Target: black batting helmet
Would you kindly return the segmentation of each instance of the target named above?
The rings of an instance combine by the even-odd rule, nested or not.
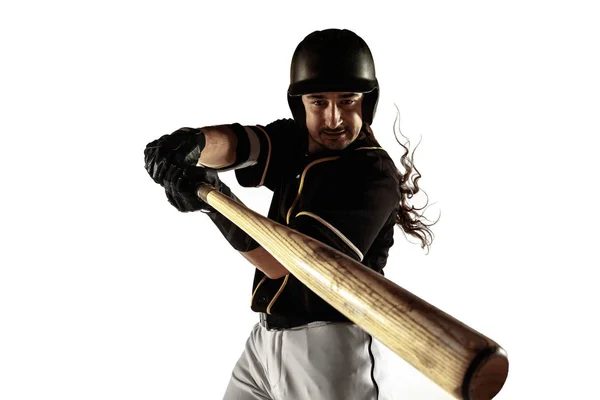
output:
[[[368,124],[372,123],[376,110],[379,94],[378,82],[376,78],[374,62],[370,50],[365,41],[353,32],[348,30],[332,29],[313,32],[304,38],[297,47],[293,55],[291,64],[290,83],[288,90],[288,102],[295,120],[304,126],[306,122],[306,116],[300,95],[321,92],[351,92],[364,93],[362,108],[363,121]]]

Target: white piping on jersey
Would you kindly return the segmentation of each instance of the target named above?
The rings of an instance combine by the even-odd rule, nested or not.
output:
[[[353,151],[362,150],[374,150],[378,149],[386,151],[381,147],[361,147],[356,149]]]
[[[287,283],[289,278],[289,274],[287,274],[282,284],[271,301],[267,307],[266,312],[266,313],[270,315],[271,313],[270,314],[271,309],[275,302],[281,294]],[[259,282],[254,290],[252,294],[251,303],[251,307],[253,303],[253,300],[259,288],[264,282],[267,278],[266,274]]]
[[[269,146],[268,151],[267,159],[265,165],[265,166],[262,177],[257,187],[263,186],[266,176],[270,161],[272,145],[269,136],[262,127],[257,125],[256,127],[261,130],[266,137]]]
[[[358,255],[361,262],[364,257],[361,251],[344,235],[336,228],[331,224],[319,216],[315,214],[310,212],[303,211],[295,215],[297,217],[303,215],[309,216],[315,219],[324,225],[328,228],[335,234]]]
[[[278,298],[282,292],[285,287],[287,283],[289,278],[289,274],[287,274],[281,286],[269,304],[267,308],[266,313],[270,315],[271,313],[271,309],[275,302]]]
[[[306,174],[309,168],[316,164],[327,161],[334,160],[340,158],[340,156],[334,156],[332,157],[323,158],[315,160],[307,165],[304,169],[302,173],[300,182],[297,195],[291,206],[288,211],[286,217],[286,223],[289,224],[292,211],[296,205],[300,198],[302,189],[303,187]]]
[[[253,300],[255,296],[255,295],[262,283],[266,280],[267,276],[265,275],[257,285],[252,294],[251,301],[251,305],[252,307]]]

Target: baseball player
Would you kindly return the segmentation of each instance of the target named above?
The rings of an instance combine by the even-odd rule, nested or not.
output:
[[[195,195],[195,189],[201,183],[209,183],[228,196],[236,198],[218,176],[219,171],[235,169],[236,180],[244,187],[265,186],[274,193],[267,217],[327,244],[382,274],[393,239],[395,225],[419,239],[424,247],[429,246],[432,238],[429,226],[408,201],[419,190],[408,148],[401,161],[407,172],[400,173],[392,160],[377,142],[370,127],[375,114],[379,92],[372,55],[366,43],[350,30],[329,29],[311,33],[297,47],[292,59],[288,101],[294,119],[281,119],[264,126],[244,126],[233,124],[198,128],[183,128],[148,144],[145,151],[146,168],[153,179],[164,187],[169,202],[181,212],[203,210],[217,226],[232,246],[256,267],[252,291],[251,309],[259,315],[259,322],[253,328],[243,353],[235,366],[224,396],[225,400],[277,399],[300,400],[390,399],[389,380],[379,358],[386,348],[311,291],[251,238]]]

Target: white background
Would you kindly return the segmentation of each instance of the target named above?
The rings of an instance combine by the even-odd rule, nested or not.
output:
[[[143,147],[150,141],[180,127],[225,123],[264,124],[290,115],[286,100],[290,58],[297,43],[313,30],[339,26],[353,30],[367,41],[375,57],[381,93],[374,130],[382,145],[397,159],[401,155],[392,133],[396,104],[402,112],[401,131],[420,144],[415,161],[423,176],[420,182],[434,204],[430,216],[441,213],[432,250],[427,256],[417,245],[406,242],[399,230],[386,270],[390,279],[499,342],[507,350],[511,364],[509,377],[498,399],[596,398],[598,347],[598,195],[596,150],[600,104],[599,15],[591,2],[518,1],[388,2],[256,2],[142,1],[66,2],[3,2],[0,11],[1,70],[0,103],[1,142],[0,399],[220,399],[256,317],[249,308],[253,268],[232,250],[204,215],[176,213],[143,169]],[[402,385],[401,399],[448,399],[442,391],[399,359],[390,368]],[[267,189],[240,190],[230,173],[223,178],[248,205],[265,214],[270,200]]]

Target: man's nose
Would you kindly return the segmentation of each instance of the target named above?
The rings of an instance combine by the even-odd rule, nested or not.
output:
[[[333,104],[327,108],[325,121],[326,125],[329,129],[334,129],[339,127],[342,122],[341,117],[341,112],[337,105]]]

